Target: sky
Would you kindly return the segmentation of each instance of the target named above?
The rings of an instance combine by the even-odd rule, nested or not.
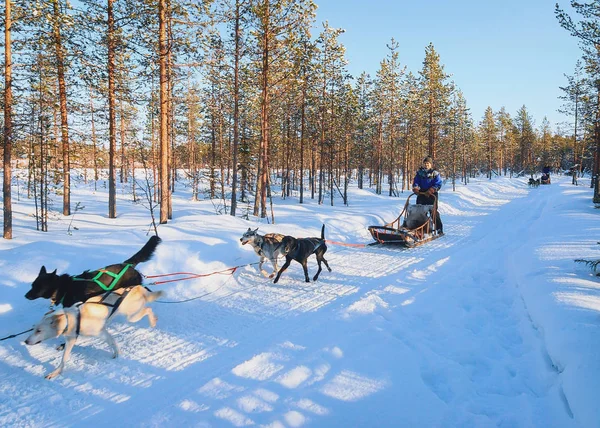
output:
[[[557,112],[561,104],[559,87],[566,84],[565,74],[572,75],[576,61],[582,56],[577,41],[560,27],[554,15],[555,0],[510,0],[502,1],[462,0],[452,1],[438,0],[416,1],[382,0],[316,0],[318,29],[323,21],[328,21],[331,27],[346,29],[339,41],[346,47],[349,72],[356,77],[364,70],[374,77],[381,61],[389,52],[386,46],[393,37],[399,44],[399,61],[415,74],[421,70],[426,46],[431,42],[440,56],[440,61],[463,93],[476,123],[480,122],[488,105],[496,112],[503,106],[513,117],[524,104],[539,126],[545,115],[555,130],[557,123],[573,120]],[[558,5],[567,10],[571,10],[566,0],[560,0]]]
[[[62,359],[55,339],[30,346],[23,344],[26,334],[0,342],[0,426],[21,427],[183,427],[432,427],[597,428],[600,417],[598,390],[600,383],[600,278],[574,259],[600,259],[600,223],[587,176],[574,187],[569,176],[553,175],[551,184],[529,189],[526,178],[474,178],[454,191],[442,187],[440,207],[445,235],[413,249],[374,245],[366,227],[390,222],[398,215],[407,194],[395,199],[350,185],[348,206],[319,204],[310,199],[298,205],[298,192],[283,200],[275,190],[272,204],[277,224],[216,214],[213,200],[191,201],[191,187],[179,181],[173,199],[173,219],[158,227],[162,241],[151,260],[137,265],[149,287],[166,294],[150,305],[159,322],[150,329],[147,318],[132,324],[117,316],[108,326],[120,349],[120,357],[112,359],[107,345],[98,338],[79,338],[61,375],[51,380],[43,379]],[[150,215],[144,206],[132,203],[128,183],[117,192],[117,219],[106,219],[107,189],[73,175],[71,202],[83,202],[84,208],[66,219],[53,211],[46,234],[35,231],[33,200],[13,197],[13,240],[0,240],[0,338],[32,328],[48,310],[48,301],[23,298],[42,266],[71,276],[126,260],[148,240]],[[323,271],[317,282],[305,283],[301,264],[293,262],[276,283],[258,272],[256,252],[239,240],[248,227],[300,237],[319,236],[322,223],[328,240],[325,256],[333,271]],[[177,272],[192,272],[202,277],[160,284],[154,282],[181,278]],[[315,257],[307,261],[311,277],[316,271]],[[213,274],[237,266],[233,274]]]

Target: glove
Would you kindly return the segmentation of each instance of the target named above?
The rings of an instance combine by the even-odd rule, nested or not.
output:
[[[412,191],[414,192],[412,193],[418,194],[420,190],[420,187],[419,186],[415,186],[416,187],[413,187]]]
[[[436,191],[436,189],[432,187],[428,189],[427,192],[430,196],[433,196]]]

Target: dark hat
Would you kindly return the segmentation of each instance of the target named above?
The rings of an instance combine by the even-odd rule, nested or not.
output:
[[[423,159],[423,163],[427,162],[431,162],[433,165],[433,158],[431,156],[427,156]]]

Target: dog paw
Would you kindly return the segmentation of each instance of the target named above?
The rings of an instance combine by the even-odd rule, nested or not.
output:
[[[60,374],[62,370],[56,370],[45,376],[45,378],[49,380],[54,378]]]
[[[275,273],[273,273],[268,276],[270,278],[274,278],[275,277]]]
[[[63,344],[58,345],[56,348],[57,351],[61,351],[64,350],[65,346],[64,342]]]

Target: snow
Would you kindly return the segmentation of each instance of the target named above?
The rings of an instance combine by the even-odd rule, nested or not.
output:
[[[525,178],[475,179],[453,192],[446,182],[440,204],[446,236],[413,249],[329,244],[325,256],[334,272],[323,271],[317,282],[305,283],[301,266],[294,262],[276,285],[258,273],[255,251],[238,241],[248,227],[302,237],[318,236],[324,222],[326,238],[337,243],[363,244],[372,242],[366,227],[392,221],[409,195],[391,198],[351,187],[349,207],[320,205],[309,199],[300,206],[295,198],[273,198],[277,225],[216,214],[212,201],[190,202],[190,190],[180,184],[174,197],[174,219],[158,228],[162,241],[153,259],[137,267],[148,276],[182,272],[208,274],[239,265],[236,271],[150,286],[167,294],[152,306],[160,321],[154,330],[143,320],[135,325],[116,318],[109,327],[121,349],[120,358],[111,360],[108,345],[95,338],[80,338],[62,375],[50,382],[43,377],[61,361],[56,340],[26,347],[23,335],[0,342],[0,426],[234,426],[298,427],[307,426],[403,426],[600,427],[600,408],[596,402],[600,387],[600,279],[574,258],[600,259],[600,211],[594,209],[589,181],[573,187],[569,177],[553,176],[551,185],[528,189]],[[72,198],[86,207],[68,218],[52,214],[48,233],[35,232],[34,205],[21,194],[14,196],[14,240],[0,240],[0,264],[3,276],[0,295],[0,337],[20,332],[33,326],[47,310],[48,302],[23,298],[42,265],[59,273],[75,274],[125,260],[145,244],[151,216],[143,206],[131,202],[126,188],[119,192],[117,219],[107,219],[106,188],[94,193],[92,184],[75,183]],[[317,270],[314,256],[309,261],[310,277]],[[180,277],[147,278],[147,284]]]

